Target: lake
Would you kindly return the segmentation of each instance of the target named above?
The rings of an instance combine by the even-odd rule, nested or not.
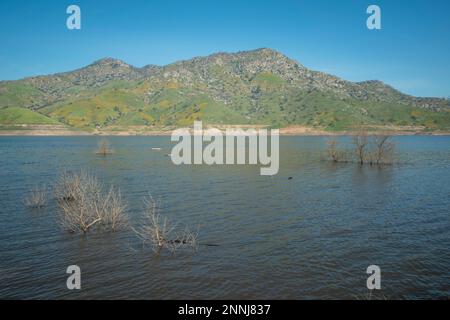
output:
[[[280,170],[276,176],[260,176],[260,166],[175,166],[167,156],[173,145],[168,137],[108,137],[115,154],[105,157],[94,154],[99,137],[0,137],[0,298],[39,299],[364,299],[368,293],[366,268],[372,264],[381,267],[382,290],[376,292],[372,297],[384,299],[450,298],[450,136],[403,136],[395,138],[397,163],[391,167],[361,166],[351,163],[334,164],[325,159],[326,137],[280,137]],[[57,207],[49,192],[48,206],[38,211],[24,207],[23,199],[33,186],[45,184],[50,188],[62,170],[76,170],[81,168],[94,172],[104,184],[120,187],[132,225],[137,226],[141,218],[144,197],[149,193],[162,201],[161,213],[178,224],[199,228],[199,245],[197,253],[187,249],[156,255],[149,247],[145,247],[131,230],[112,232],[93,232],[85,235],[71,234],[61,229],[56,218]],[[66,267],[77,264],[81,268],[82,290],[69,291],[66,286]],[[349,138],[343,137],[343,143],[349,143]]]

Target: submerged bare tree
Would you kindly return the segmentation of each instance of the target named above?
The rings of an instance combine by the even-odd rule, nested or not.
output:
[[[109,141],[105,138],[103,138],[99,141],[98,146],[98,148],[96,152],[96,154],[102,155],[104,156],[109,155],[114,153],[114,152],[110,147]]]
[[[160,211],[160,201],[155,200],[150,196],[144,199],[144,214],[142,220],[141,225],[138,229],[132,228],[135,233],[143,242],[145,244],[147,243],[151,245],[154,252],[159,253],[164,248],[165,248],[172,252],[176,251],[180,246],[189,246],[196,250],[198,233],[193,233],[187,228],[180,232],[177,231],[175,225],[166,217],[162,217]]]
[[[383,135],[381,136],[376,136],[373,141],[374,149],[372,152],[373,156],[372,157],[372,162],[378,165],[383,164],[392,164],[393,160],[393,155],[395,147],[395,144],[390,140],[390,136]]]
[[[47,190],[45,185],[41,186],[35,186],[26,197],[24,201],[25,205],[30,208],[34,208],[35,209],[44,207],[46,204]]]
[[[117,190],[111,187],[107,195],[104,197],[103,202],[105,205],[103,212],[103,224],[111,227],[111,231],[115,231],[119,229],[128,224],[128,219],[126,215],[125,216],[126,206],[122,200],[121,193],[119,189]]]
[[[108,193],[103,193],[103,186],[94,175],[82,171],[74,173],[63,172],[60,177],[55,187],[55,195],[60,209],[59,216],[61,225],[70,232],[80,232],[85,233],[94,228],[102,226],[107,227],[114,231],[127,223],[127,218],[125,213],[126,207],[121,198],[120,192],[111,187]]]
[[[174,229],[167,217],[161,217],[160,210],[160,202],[155,200],[151,196],[144,199],[144,212],[141,225],[139,230],[133,229],[138,236],[144,243],[149,242],[152,246],[155,251],[159,251],[166,245],[170,250],[171,248],[170,238]]]
[[[367,157],[368,138],[367,133],[366,131],[361,131],[353,137],[353,143],[355,147],[355,154],[357,158],[358,163],[362,165],[366,161]]]
[[[383,165],[392,164],[395,150],[395,144],[391,141],[391,137],[387,135],[375,135],[369,136],[367,131],[361,130],[353,136],[354,154],[357,163],[361,165],[367,163],[371,165]],[[349,156],[345,150],[340,150],[339,148],[338,141],[334,138],[330,138],[327,142],[327,152],[332,162],[346,162]]]
[[[343,157],[344,153],[340,150],[338,148],[338,142],[336,138],[330,138],[327,142],[327,151],[329,156],[333,162],[339,162],[343,160]]]
[[[78,198],[79,198],[80,194],[84,194],[88,189],[94,196],[101,191],[101,186],[97,178],[83,170],[76,172],[70,172],[65,170],[60,173],[54,189],[55,196],[58,201],[73,201]]]

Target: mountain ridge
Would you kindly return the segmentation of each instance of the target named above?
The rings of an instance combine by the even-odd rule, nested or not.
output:
[[[233,53],[221,52],[179,61],[164,66],[148,65],[138,68],[118,59],[108,57],[97,60],[87,66],[71,71],[42,76],[28,77],[20,80],[0,82],[0,108],[17,107],[32,110],[70,126],[85,128],[136,125],[144,125],[160,127],[182,125],[197,118],[211,123],[227,121],[245,124],[264,124],[276,126],[295,124],[325,127],[334,130],[347,129],[353,122],[364,125],[397,124],[425,126],[431,130],[449,127],[450,100],[440,98],[416,97],[405,94],[379,80],[352,82],[323,72],[310,70],[298,62],[273,49],[260,48],[253,50]]]

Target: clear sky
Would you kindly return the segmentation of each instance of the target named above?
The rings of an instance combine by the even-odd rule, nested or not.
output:
[[[419,96],[450,96],[450,1],[446,0],[304,0],[182,0],[157,1],[153,0],[70,0],[42,0],[36,1],[0,0],[0,80],[16,79],[28,76],[66,71],[84,66],[104,57],[118,58],[138,67],[150,64],[164,65],[175,61],[222,51],[232,52],[267,47],[275,49],[298,61],[309,68],[333,74],[351,81],[378,79],[390,84],[404,92]],[[71,4],[79,5],[82,12],[82,30],[71,30],[66,29],[66,8]],[[366,26],[366,9],[371,4],[380,5],[382,12],[382,30],[368,30]]]

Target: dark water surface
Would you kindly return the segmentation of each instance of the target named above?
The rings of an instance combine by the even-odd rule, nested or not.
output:
[[[444,298],[450,295],[450,137],[396,137],[399,164],[386,168],[362,167],[352,164],[333,164],[323,160],[326,139],[321,137],[281,137],[280,172],[275,177],[259,176],[259,166],[174,166],[167,155],[172,147],[169,137],[109,137],[116,154],[105,158],[93,154],[99,138],[93,137],[0,137],[0,298],[54,298],[197,299],[232,298],[313,299],[360,298],[366,294],[366,268],[373,264],[380,265],[382,274],[382,290],[377,296],[385,298]],[[162,213],[181,225],[200,226],[199,242],[220,245],[215,247],[200,246],[197,254],[187,250],[155,256],[149,247],[143,247],[132,231],[126,230],[114,233],[96,232],[84,236],[65,233],[55,221],[56,205],[52,199],[45,209],[38,211],[25,208],[22,201],[27,192],[36,184],[52,185],[63,168],[68,169],[86,168],[96,173],[104,183],[120,186],[133,225],[137,226],[140,217],[143,197],[149,192],[163,201]],[[66,288],[66,267],[74,264],[81,266],[83,290],[74,292]],[[162,147],[163,151],[152,151],[151,147]]]

